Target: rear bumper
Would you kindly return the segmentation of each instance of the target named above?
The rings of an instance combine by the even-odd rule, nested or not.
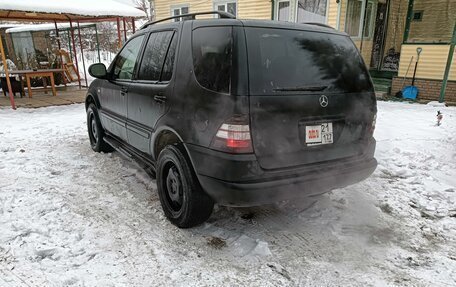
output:
[[[254,155],[228,155],[203,148],[192,146],[187,146],[191,156],[199,180],[204,190],[219,204],[231,206],[252,206],[271,203],[278,201],[315,195],[356,183],[365,179],[373,173],[377,166],[377,162],[373,155],[375,148],[375,140],[370,145],[366,153],[361,157],[347,159],[278,171],[263,171],[258,165]]]

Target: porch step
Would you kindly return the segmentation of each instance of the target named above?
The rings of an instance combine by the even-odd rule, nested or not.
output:
[[[381,92],[389,94],[391,90],[391,85],[392,81],[391,79],[381,78],[372,78],[374,86],[375,91],[377,92]]]

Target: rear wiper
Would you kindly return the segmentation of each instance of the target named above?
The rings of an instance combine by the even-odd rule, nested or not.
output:
[[[277,91],[322,91],[329,87],[327,86],[298,86],[294,87],[281,87],[275,88],[272,90]]]

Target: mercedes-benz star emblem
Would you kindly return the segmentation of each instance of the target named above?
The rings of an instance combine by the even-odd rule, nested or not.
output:
[[[320,102],[321,107],[325,107],[328,106],[329,101],[327,96],[323,95],[321,95],[319,99],[319,104]]]

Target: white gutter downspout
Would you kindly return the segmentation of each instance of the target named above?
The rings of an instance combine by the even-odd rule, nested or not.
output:
[[[340,31],[340,20],[341,10],[342,0],[337,1],[337,0],[336,1],[336,2],[338,5],[337,17],[336,22],[336,29]],[[338,2],[340,3],[337,3]]]

